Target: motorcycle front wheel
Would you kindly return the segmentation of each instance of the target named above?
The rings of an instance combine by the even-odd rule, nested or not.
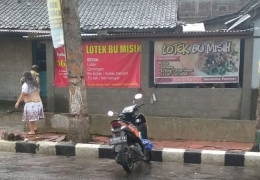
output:
[[[122,149],[119,153],[120,164],[121,164],[124,169],[127,173],[131,173],[133,169],[134,165],[134,164],[133,160],[129,157],[129,148],[127,144],[123,144],[125,145],[122,145]]]

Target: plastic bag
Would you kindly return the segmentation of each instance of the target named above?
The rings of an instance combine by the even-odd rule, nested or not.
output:
[[[147,139],[141,139],[142,141],[143,146],[144,145],[147,150],[151,151],[153,149],[153,145],[152,142],[151,142]]]

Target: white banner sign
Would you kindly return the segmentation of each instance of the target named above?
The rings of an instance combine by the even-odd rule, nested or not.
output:
[[[48,10],[49,20],[51,32],[53,43],[54,48],[58,48],[64,45],[63,25],[62,20],[61,1],[62,0],[47,0],[47,4]]]

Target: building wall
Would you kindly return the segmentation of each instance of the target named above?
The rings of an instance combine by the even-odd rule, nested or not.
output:
[[[254,40],[253,61],[252,80],[252,88],[254,93],[252,93],[252,107],[254,107],[252,114],[253,115],[257,116],[255,117],[260,117],[260,109],[259,107],[257,112],[257,106],[260,107],[260,103],[258,99],[260,95],[259,87],[260,81],[258,69],[259,69],[260,55],[259,46],[260,48],[260,40],[259,38],[255,38]],[[254,22],[254,27],[260,27],[260,13],[256,18]],[[260,37],[260,31],[258,30],[257,29],[254,33],[254,36],[256,37]],[[256,112],[258,113],[255,113]]]
[[[156,95],[157,101],[152,104],[150,102],[150,96],[143,92],[144,96],[142,100],[136,101],[145,103],[145,105],[141,111],[146,115],[152,116],[173,117],[184,117],[220,119],[240,119],[241,113],[241,105],[242,89],[239,88],[235,89],[221,89],[193,88],[189,89],[181,88],[157,88],[153,89],[149,87],[150,70],[151,56],[150,58],[149,41],[142,41],[142,70],[141,85],[143,90],[149,94],[153,91]],[[110,110],[119,112],[124,107],[132,104],[132,100],[139,89],[109,89],[87,88],[88,98],[88,109],[90,114],[105,114]],[[55,88],[55,112],[68,112],[69,102],[68,97],[68,88]]]
[[[20,94],[21,87],[20,82],[20,78],[21,78],[24,71],[29,71],[32,63],[32,54],[31,41],[28,41],[21,38],[0,38],[0,47],[1,51],[0,56],[0,64],[1,62],[0,69],[0,100],[2,100],[15,101]]]
[[[245,54],[245,62],[247,62],[244,71],[244,73],[247,78],[246,80],[245,78],[243,84],[246,84],[246,88],[244,88],[243,93],[242,103],[241,108],[244,112],[248,112],[249,108],[250,110],[250,118],[251,120],[255,120],[256,118],[257,104],[259,104],[257,98],[258,100],[259,88],[260,80],[258,70],[260,59],[260,53],[259,49],[260,45],[260,41],[259,37],[260,35],[260,31],[256,28],[260,28],[260,14],[259,14],[254,17],[254,19],[249,23],[253,24],[256,29],[253,36],[257,38],[248,39],[247,41],[252,41],[247,45],[244,46],[246,47]],[[217,20],[209,23],[205,24],[205,29],[208,31],[213,31],[221,29],[225,27],[224,23],[228,20],[222,21],[224,20],[219,20],[218,22]],[[246,119],[245,117],[249,117],[248,113],[240,113],[246,115],[241,119]],[[248,61],[248,59],[252,59],[252,61]],[[250,104],[249,106],[247,105]]]
[[[260,60],[260,53],[259,49],[260,45],[260,38],[259,40],[260,34],[260,30],[256,30],[254,33],[254,36],[259,38],[255,38],[254,41],[254,53],[253,57],[254,61],[253,67],[254,67],[252,72],[253,76],[252,88],[256,88],[255,89],[259,88],[259,77],[258,68]],[[253,23],[254,23],[254,27],[259,28],[260,28],[260,13],[257,18]]]
[[[193,88],[189,89],[183,88],[157,88],[153,89],[149,87],[150,69],[150,63],[152,63],[152,56],[150,52],[148,41],[142,41],[142,70],[141,84],[144,96],[140,103],[143,102],[147,105],[142,110],[143,113],[150,116],[175,117],[212,118],[210,119],[240,119],[243,115],[240,113],[250,114],[250,88],[247,93],[247,89],[219,89]],[[1,65],[0,68],[0,78],[1,82],[0,95],[0,100],[7,100],[11,101],[16,100],[20,92],[20,86],[19,81],[22,73],[30,68],[32,61],[31,42],[23,39],[9,39],[0,39],[0,47],[2,50],[0,56]],[[139,89],[105,89],[87,88],[89,114],[106,114],[108,110],[121,111],[124,106],[131,105],[134,95],[139,92]],[[53,87],[53,77],[54,79],[53,64],[54,66],[52,44],[48,43],[47,53],[48,55],[47,61],[48,81],[48,87],[52,90],[48,90],[48,106],[53,107],[48,111],[61,112],[69,112],[69,99],[68,88],[61,88]],[[146,93],[150,94],[154,92],[158,100],[152,104],[150,102],[150,97]],[[251,74],[247,72],[248,77],[246,81],[250,78]],[[243,119],[249,119],[248,114]],[[252,85],[249,81],[247,85]]]
[[[179,15],[181,20],[191,23],[197,22],[206,19],[219,16],[219,15],[223,15],[233,13],[237,11],[243,7],[249,0],[179,0]],[[223,6],[227,5],[228,6],[227,10],[219,10],[219,6]]]

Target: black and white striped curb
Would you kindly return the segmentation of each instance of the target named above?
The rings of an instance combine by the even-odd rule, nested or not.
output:
[[[179,149],[165,148],[160,150],[158,149],[153,150],[153,157],[152,161],[163,162],[189,163],[192,164],[205,164],[225,166],[257,167],[260,167],[260,153],[254,152],[231,152],[227,151],[205,150],[191,150]],[[0,151],[20,153],[42,154],[51,155],[70,156],[74,156],[82,158],[107,158],[112,159],[112,146],[95,144],[76,144],[64,142],[65,143],[47,142],[43,141],[39,142],[29,142],[19,141],[17,142],[0,140]]]

